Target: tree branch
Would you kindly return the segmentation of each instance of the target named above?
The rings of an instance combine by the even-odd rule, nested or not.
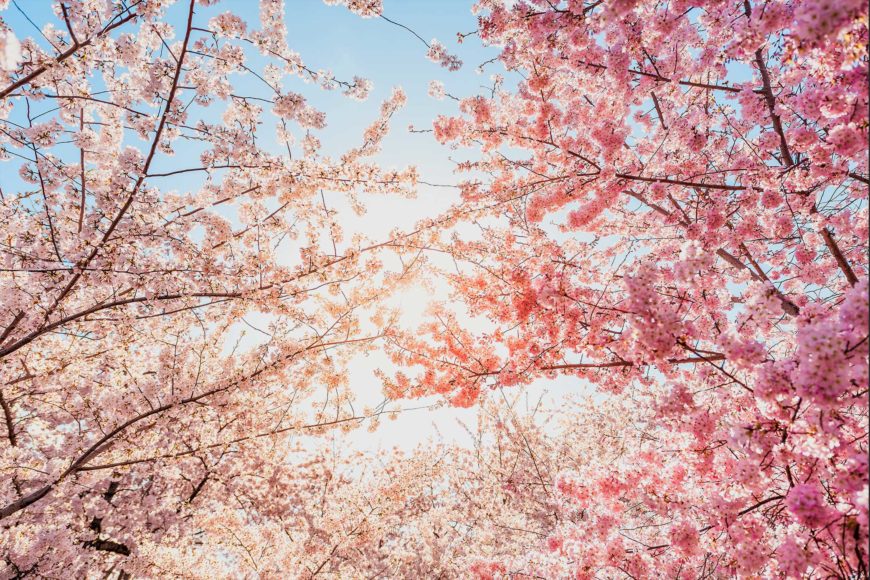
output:
[[[832,233],[827,227],[823,227],[821,233],[822,236],[827,247],[834,257],[839,267],[845,276],[850,285],[853,286],[858,282],[858,279],[833,237]]]

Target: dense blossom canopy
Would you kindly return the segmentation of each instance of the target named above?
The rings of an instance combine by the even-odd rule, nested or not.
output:
[[[474,405],[487,390],[567,373],[639,408],[615,412],[596,436],[597,447],[560,473],[547,472],[562,503],[532,529],[547,540],[531,552],[513,548],[480,563],[481,576],[520,573],[546,577],[867,576],[868,330],[867,246],[868,150],[867,5],[862,2],[505,2],[478,1],[481,39],[499,46],[505,69],[523,76],[516,88],[497,77],[491,93],[459,100],[462,115],[437,118],[434,135],[445,144],[477,148],[484,156],[459,167],[471,175],[463,186],[463,210],[477,209],[483,234],[473,239],[447,238],[438,246],[468,266],[451,276],[456,298],[493,324],[491,332],[476,332],[446,311],[417,332],[390,336],[396,363],[422,372],[401,371],[389,384],[395,396],[443,393],[458,405]]]
[[[446,212],[377,241],[346,235],[321,192],[337,192],[361,214],[368,194],[410,197],[418,184],[417,169],[384,170],[375,159],[405,94],[397,87],[353,149],[326,156],[317,134],[329,121],[311,97],[284,88],[291,76],[363,101],[372,83],[311,68],[288,44],[283,0],[259,0],[259,22],[248,22],[214,0],[59,0],[52,3],[60,27],[44,26],[40,42],[8,26],[0,11],[0,388],[0,573],[5,577],[212,577],[868,578],[868,88],[868,8],[864,0],[479,0],[479,40],[498,49],[503,72],[479,95],[453,97],[441,80],[430,83],[430,96],[460,111],[434,120],[432,135],[459,158],[461,201]],[[407,454],[385,449],[377,458],[309,444],[333,430],[369,424],[388,408],[355,409],[351,360],[376,349],[388,354],[392,366],[379,372],[387,400],[437,396],[450,405],[480,409],[472,447],[434,444]],[[384,308],[385,295],[426,278],[450,284],[452,301],[435,305],[420,328]],[[519,397],[534,381],[561,378],[578,392],[563,408],[520,413]],[[441,41],[425,42],[421,55],[454,72],[464,64]],[[364,18],[382,17],[381,0],[329,0]],[[259,335],[253,348],[239,336],[240,326]],[[426,255],[450,257],[445,269]]]

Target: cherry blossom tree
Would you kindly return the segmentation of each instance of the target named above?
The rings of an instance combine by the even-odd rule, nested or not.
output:
[[[458,166],[469,174],[457,212],[474,213],[475,234],[446,233],[428,249],[448,253],[462,266],[446,274],[464,311],[444,306],[419,330],[390,333],[393,358],[402,369],[387,384],[394,397],[443,394],[459,407],[477,404],[489,391],[565,375],[618,403],[596,449],[562,473],[541,481],[568,500],[559,523],[537,532],[546,536],[533,552],[502,553],[477,568],[481,578],[518,573],[541,577],[867,577],[868,571],[868,286],[868,74],[866,3],[801,0],[768,2],[520,1],[478,1],[480,39],[499,48],[507,76],[495,75],[489,92],[459,100],[460,114],[436,119],[434,136],[453,147],[470,147],[483,154]],[[465,323],[468,315],[486,320],[488,331]],[[436,82],[433,96],[444,97],[444,87]]]
[[[857,0],[688,1],[616,0],[478,0],[479,30],[461,34],[498,48],[504,72],[479,96],[457,97],[436,80],[429,95],[460,112],[436,118],[432,132],[446,147],[472,149],[460,165],[462,201],[450,210],[380,241],[347,234],[322,192],[338,192],[361,214],[369,195],[410,196],[418,183],[416,168],[384,171],[374,159],[405,96],[395,88],[356,146],[332,157],[318,139],[328,119],[309,96],[286,88],[293,78],[364,100],[372,87],[364,77],[344,79],[315,67],[288,46],[282,0],[260,0],[258,22],[248,22],[211,0],[58,0],[39,41],[9,27],[0,13],[0,149],[4,179],[0,197],[0,551],[3,577],[285,577],[868,578],[868,10]],[[357,410],[350,361],[379,348],[397,368],[380,369],[387,400],[435,396],[480,413],[468,447],[433,442],[412,452],[368,455],[317,444],[335,433],[374,423],[389,407]],[[453,296],[417,328],[385,308],[384,296],[425,279],[449,283]],[[518,410],[541,378],[576,390],[562,408]],[[450,71],[463,65],[443,44],[418,37],[427,57]],[[364,18],[385,18],[380,0],[329,0]],[[447,256],[450,270],[419,256]]]
[[[357,146],[337,158],[323,155],[317,135],[326,115],[283,84],[293,76],[359,100],[367,97],[371,84],[365,78],[341,79],[310,67],[287,45],[283,1],[263,0],[256,24],[199,0],[134,2],[53,2],[57,24],[42,28],[45,44],[16,34],[0,18],[0,134],[5,189],[0,196],[3,230],[0,257],[0,405],[2,409],[0,516],[4,577],[112,574],[162,576],[149,552],[156,546],[197,540],[217,512],[240,519],[252,504],[264,513],[314,501],[261,484],[271,479],[297,481],[304,469],[290,462],[292,436],[358,425],[367,414],[354,411],[345,362],[370,348],[388,325],[375,300],[406,280],[407,268],[385,268],[382,255],[393,244],[346,237],[321,191],[339,192],[362,213],[364,194],[409,195],[417,182],[415,170],[383,171],[371,160],[406,96],[396,88]],[[378,6],[344,3],[364,17]],[[242,340],[240,327],[256,337]]]

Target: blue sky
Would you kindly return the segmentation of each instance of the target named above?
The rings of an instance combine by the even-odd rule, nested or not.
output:
[[[438,102],[427,95],[429,80],[442,80],[450,93],[465,96],[477,92],[493,72],[503,72],[501,64],[489,64],[483,75],[476,72],[476,66],[498,54],[494,48],[484,48],[474,35],[460,45],[456,41],[456,32],[468,32],[476,29],[476,17],[470,13],[471,0],[385,0],[384,15],[409,27],[426,39],[437,38],[463,59],[465,65],[460,71],[450,72],[425,58],[426,46],[409,32],[378,18],[363,19],[341,6],[327,6],[320,0],[286,0],[288,43],[312,69],[329,69],[340,79],[363,76],[374,82],[369,100],[361,103],[347,98],[338,91],[326,91],[297,79],[285,79],[285,88],[303,93],[314,106],[326,112],[328,125],[319,135],[326,153],[338,153],[358,144],[363,129],[376,117],[380,103],[389,96],[393,86],[401,86],[407,93],[408,105],[396,116],[380,159],[386,166],[418,165],[425,180],[450,177],[452,165],[448,159],[448,151],[437,145],[431,135],[408,134],[408,124],[427,129],[438,112],[456,112],[455,103],[448,99]],[[50,23],[62,31],[65,25],[53,15],[50,0],[16,0],[1,14],[19,38],[34,36],[43,46],[47,45],[36,29]],[[259,27],[257,0],[224,0],[213,7],[196,7],[195,24],[204,25],[206,20],[216,14],[229,11],[239,15],[254,27]],[[177,2],[167,10],[166,19],[177,27],[183,26],[185,2]],[[245,94],[256,93],[257,80],[243,79]],[[254,68],[264,61],[252,50],[249,54]],[[19,7],[28,15],[32,23],[26,20]]]

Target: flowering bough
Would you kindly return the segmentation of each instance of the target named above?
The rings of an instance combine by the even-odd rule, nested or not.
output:
[[[377,299],[400,283],[406,271],[390,272],[378,257],[391,246],[345,238],[320,191],[341,192],[352,206],[363,208],[362,193],[409,195],[415,187],[416,170],[383,171],[371,160],[405,94],[396,89],[357,147],[336,160],[322,155],[316,131],[326,124],[326,115],[282,84],[294,76],[357,99],[366,99],[371,84],[361,77],[346,81],[309,68],[287,45],[283,1],[263,0],[256,26],[197,0],[173,3],[142,0],[130,2],[54,2],[58,26],[45,26],[45,47],[29,37],[18,42],[0,19],[0,136],[6,177],[0,201],[3,229],[0,256],[0,420],[2,426],[0,506],[4,576],[164,575],[154,558],[155,545],[201,545],[221,525],[215,513],[242,519],[246,509],[286,515],[293,505],[315,505],[289,482],[305,477],[303,468],[293,471],[291,436],[360,425],[367,417],[354,411],[344,365],[353,354],[372,348],[386,324],[372,324]],[[288,482],[287,493],[256,497],[251,488],[264,475]],[[276,131],[278,148],[262,138],[264,127]],[[240,93],[238,75],[252,79]],[[255,337],[241,340],[240,327]]]
[[[611,418],[610,436],[576,466],[547,480],[566,501],[533,554],[516,553],[485,561],[474,569],[481,578],[516,573],[548,577],[707,577],[715,575],[867,578],[868,324],[867,273],[868,213],[868,19],[866,3],[801,0],[770,2],[525,1],[513,3],[484,0],[477,3],[482,41],[500,47],[504,68],[521,77],[514,90],[498,78],[491,92],[460,100],[461,115],[436,119],[434,135],[446,145],[479,149],[484,157],[458,166],[477,175],[463,184],[464,201],[451,215],[474,215],[479,235],[446,235],[427,249],[450,253],[460,268],[449,276],[468,313],[486,319],[490,330],[471,330],[451,309],[441,309],[422,329],[390,333],[394,361],[406,368],[387,384],[394,396],[444,395],[455,405],[470,406],[489,390],[567,374],[585,380],[603,396],[637,406]]]

